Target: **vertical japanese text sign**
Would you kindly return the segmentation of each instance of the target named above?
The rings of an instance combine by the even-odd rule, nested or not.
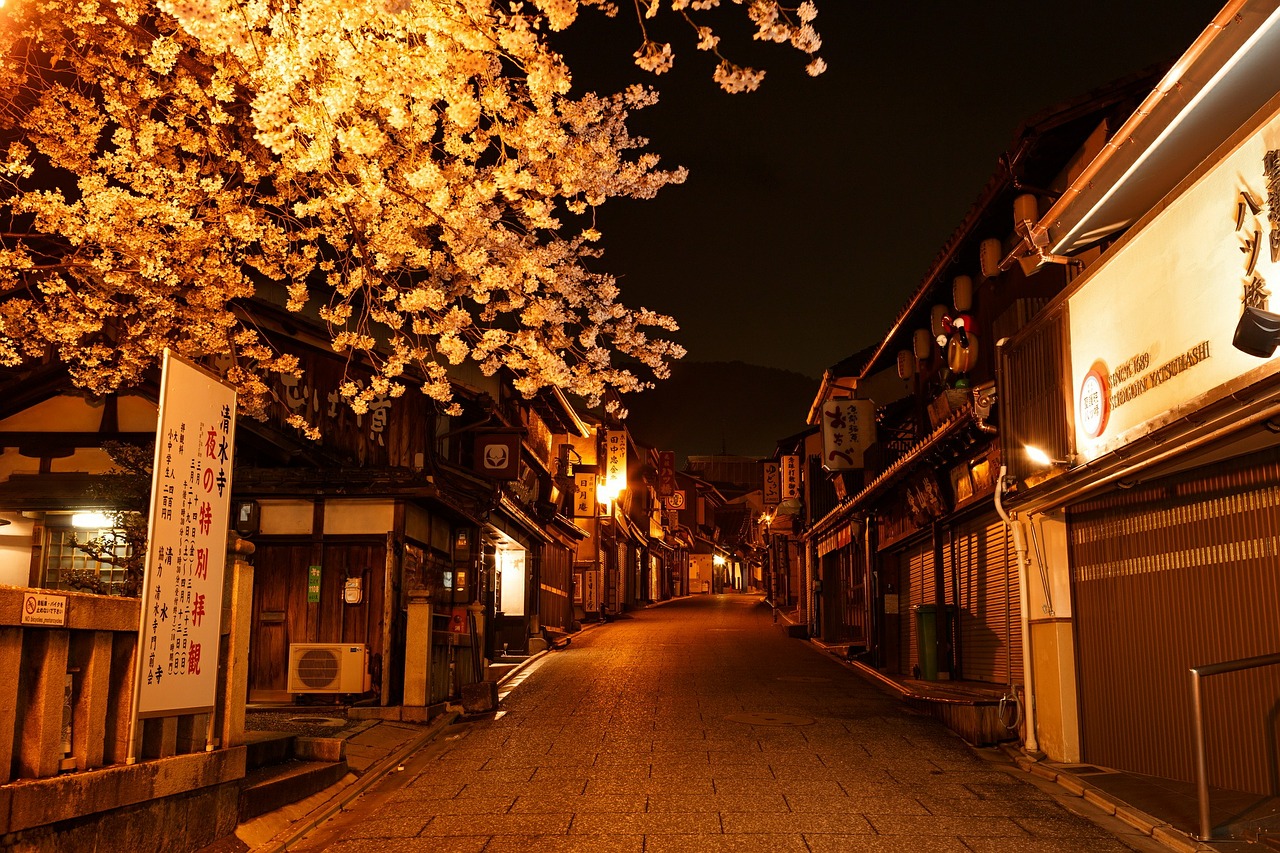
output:
[[[800,495],[799,484],[799,455],[783,455],[781,459],[781,496],[782,500],[798,499]]]
[[[658,456],[658,475],[657,492],[660,497],[669,497],[675,489],[675,451],[659,451]]]
[[[781,500],[780,493],[779,465],[775,462],[766,462],[762,464],[763,474],[763,502],[766,507],[776,507]]]
[[[597,516],[596,474],[577,472],[575,476],[574,507],[574,514],[575,518],[593,517]]]
[[[161,385],[147,551],[142,596],[135,718],[206,712],[215,706],[224,572],[230,516],[231,480],[236,401],[235,391],[212,375],[165,350]]]
[[[627,450],[626,433],[621,430],[606,430],[606,457],[605,484],[611,491],[620,491],[626,487],[627,477]]]
[[[823,467],[830,472],[864,468],[863,455],[866,447],[875,441],[875,402],[868,400],[841,400],[826,402],[822,408],[823,451]]]

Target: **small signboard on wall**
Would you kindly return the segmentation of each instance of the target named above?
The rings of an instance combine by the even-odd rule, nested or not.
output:
[[[308,576],[307,599],[307,603],[318,603],[320,600],[320,596],[322,572],[322,567],[318,565],[313,565],[309,567]]]

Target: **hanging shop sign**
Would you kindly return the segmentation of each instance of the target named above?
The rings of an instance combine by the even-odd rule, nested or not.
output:
[[[868,400],[827,401],[822,407],[823,465],[827,471],[839,471],[864,468],[864,453],[867,447],[875,441],[875,402]]]
[[[574,477],[574,518],[592,518],[597,515],[596,474],[592,472],[577,472]]]
[[[674,492],[676,484],[675,467],[675,451],[659,451],[658,456],[658,473],[657,492],[660,497],[668,497]]]
[[[776,507],[781,500],[780,465],[776,462],[763,462],[762,466],[763,490],[763,501],[766,507]]]
[[[783,455],[780,462],[781,496],[782,501],[800,498],[800,457],[796,455]]]
[[[621,430],[607,430],[605,437],[605,469],[604,474],[606,487],[613,493],[619,492],[626,487],[627,477],[627,448],[626,433]]]
[[[506,480],[518,480],[520,468],[520,453],[522,433],[514,430],[484,430],[475,432],[473,468],[477,473],[493,479]]]

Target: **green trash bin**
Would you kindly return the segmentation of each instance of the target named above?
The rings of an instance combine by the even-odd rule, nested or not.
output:
[[[915,615],[919,669],[921,678],[930,681],[936,681],[938,676],[937,659],[937,604],[920,604],[913,607]]]

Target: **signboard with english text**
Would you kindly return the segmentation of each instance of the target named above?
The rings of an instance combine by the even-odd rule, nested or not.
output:
[[[1280,364],[1237,350],[1231,342],[1245,306],[1272,312],[1280,311],[1280,302],[1272,293],[1280,282],[1280,236],[1268,212],[1280,210],[1280,113],[1274,113],[1253,130],[1242,133],[1232,149],[1188,183],[1182,193],[1134,226],[1088,270],[1068,302],[1071,382],[1077,454],[1087,462],[1133,441],[1182,413],[1201,408],[1226,395],[1240,376],[1256,372],[1274,372]]]

